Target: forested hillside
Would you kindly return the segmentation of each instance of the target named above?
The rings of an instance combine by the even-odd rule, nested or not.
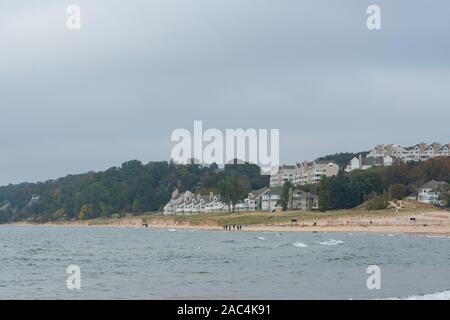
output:
[[[156,211],[160,210],[170,198],[172,192],[177,188],[181,191],[189,190],[195,192],[205,193],[211,191],[215,191],[220,181],[229,176],[235,176],[244,181],[249,189],[256,189],[268,185],[269,176],[260,176],[260,169],[257,165],[243,164],[228,164],[222,171],[214,164],[208,167],[204,167],[197,165],[178,165],[166,162],[151,162],[145,165],[138,161],[134,160],[123,163],[121,167],[114,167],[102,172],[90,172],[85,174],[71,175],[55,180],[39,183],[25,183],[0,187],[0,223],[23,220],[45,221],[63,219],[87,219],[99,217],[107,217],[113,214],[140,213]]]
[[[269,185],[269,177],[260,175],[260,169],[257,165],[245,164],[228,164],[221,170],[214,164],[208,167],[193,164],[189,165],[178,165],[166,162],[151,162],[145,165],[138,161],[134,160],[123,163],[121,167],[114,167],[102,172],[92,172],[76,175],[71,175],[55,180],[39,183],[25,183],[0,187],[0,223],[25,220],[32,220],[40,222],[55,220],[88,219],[100,217],[108,217],[114,214],[124,215],[126,213],[136,214],[159,211],[169,200],[173,191],[177,188],[182,192],[188,190],[198,193],[206,194],[211,191],[222,193],[234,185],[239,185],[241,190],[246,190],[235,196],[243,199],[247,190],[258,189]],[[358,170],[348,173],[341,171],[337,177],[323,178],[319,185],[300,186],[306,190],[319,194],[319,203],[322,210],[347,209],[353,208],[368,200],[378,197],[400,199],[415,192],[423,184],[433,179],[450,183],[450,158],[433,158],[425,162],[415,163],[396,163],[389,167],[376,167],[366,170]]]
[[[440,158],[434,158],[424,162],[414,162],[408,163],[398,162],[391,166],[387,167],[373,167],[367,170],[357,170],[350,173],[341,172],[338,176],[330,178],[323,178],[319,186],[316,186],[319,197],[319,203],[322,210],[335,209],[349,209],[359,205],[365,201],[381,195],[385,194],[387,198],[399,200],[410,194],[414,194],[420,186],[431,180],[443,181],[450,183],[450,157],[442,157]]]

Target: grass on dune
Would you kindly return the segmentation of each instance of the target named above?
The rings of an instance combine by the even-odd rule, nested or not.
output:
[[[161,213],[144,214],[135,216],[131,215],[122,218],[116,217],[100,218],[71,222],[93,225],[116,225],[125,224],[132,222],[138,225],[142,223],[169,223],[196,225],[222,226],[227,224],[244,225],[266,225],[289,224],[295,219],[298,223],[343,218],[352,218],[361,219],[380,218],[414,214],[420,212],[420,209],[410,208],[403,209],[398,213],[391,209],[368,211],[364,209],[341,210],[322,212],[317,211],[307,212],[296,211],[284,212],[264,212],[260,211],[254,212],[216,213],[166,216]],[[56,221],[52,224],[62,224],[68,222]]]
[[[145,216],[141,216],[144,221],[173,221],[180,224],[201,225],[216,225],[221,226],[227,224],[252,225],[255,224],[281,224],[290,223],[295,218],[298,222],[324,219],[347,218],[362,218],[387,217],[395,215],[399,215],[416,213],[419,210],[413,209],[403,210],[396,214],[391,208],[385,210],[370,211],[362,210],[346,210],[322,212],[253,212],[227,213],[220,213],[198,214],[178,216],[165,216],[161,214],[156,214]]]

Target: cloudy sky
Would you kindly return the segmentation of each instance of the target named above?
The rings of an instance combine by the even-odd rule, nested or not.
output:
[[[25,181],[38,181],[91,170],[103,170],[131,159],[149,160],[169,160],[172,146],[170,135],[175,128],[192,129],[194,120],[202,120],[206,128],[280,128],[280,162],[289,163],[337,152],[366,150],[379,143],[410,145],[420,142],[450,142],[450,3],[445,0],[424,1],[306,0],[40,0],[0,1],[0,185]],[[381,7],[382,30],[370,32],[366,26],[366,7],[375,3]],[[69,31],[66,26],[67,6],[75,3],[81,7],[81,31]]]

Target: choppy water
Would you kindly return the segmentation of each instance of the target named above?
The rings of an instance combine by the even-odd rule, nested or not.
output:
[[[450,238],[397,235],[393,236],[383,235],[323,233],[280,233],[218,232],[194,230],[160,230],[141,228],[37,227],[8,227],[0,227],[0,299],[9,299],[216,299],[366,299],[399,297],[415,299],[428,298],[450,298]],[[81,290],[69,290],[66,286],[66,267],[73,264],[81,267]],[[369,276],[366,271],[368,265],[378,265],[381,269],[381,290],[367,290],[366,281]]]

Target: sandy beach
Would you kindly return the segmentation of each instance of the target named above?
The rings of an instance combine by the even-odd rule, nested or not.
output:
[[[233,230],[225,232],[241,232],[245,231],[258,232],[330,232],[396,234],[411,234],[437,236],[450,236],[450,215],[448,211],[431,210],[425,211],[395,213],[378,215],[356,214],[336,214],[332,216],[319,214],[303,216],[299,213],[298,218],[291,219],[293,215],[284,215],[280,213],[276,213],[269,216],[274,220],[282,220],[268,223],[245,223],[251,215],[259,217],[263,213],[229,214],[204,217],[200,216],[168,217],[160,215],[138,216],[130,216],[122,218],[115,218],[60,222],[52,222],[41,224],[26,222],[19,222],[2,226],[30,226],[99,227],[126,227],[141,228],[145,227],[152,228],[209,230],[224,231],[224,225],[242,225],[242,231]]]

